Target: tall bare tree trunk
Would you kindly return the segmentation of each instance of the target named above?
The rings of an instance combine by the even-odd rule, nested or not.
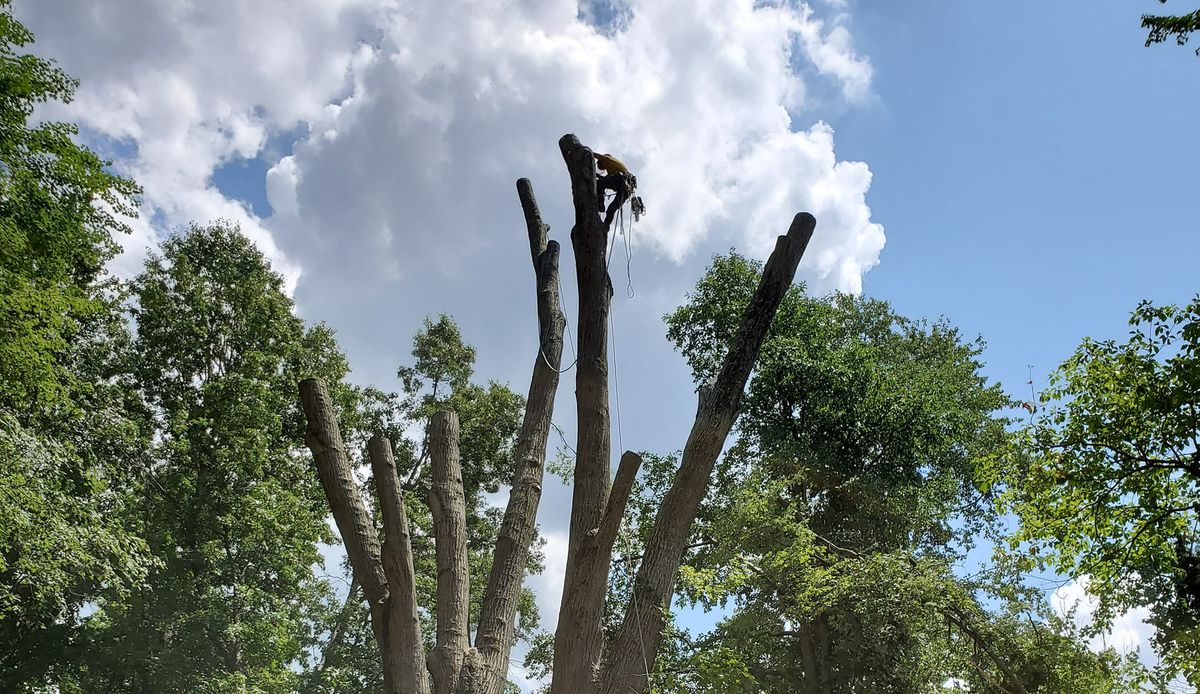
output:
[[[514,450],[516,464],[508,506],[499,531],[491,573],[484,595],[474,650],[469,643],[469,571],[466,550],[465,502],[458,448],[458,419],[453,413],[439,413],[432,418],[429,433],[433,479],[429,503],[433,512],[438,571],[437,644],[426,663],[421,642],[408,522],[389,440],[377,433],[368,448],[383,514],[385,537],[382,547],[353,475],[327,388],[320,380],[305,380],[300,387],[307,423],[307,440],[345,545],[355,577],[370,605],[373,632],[380,649],[387,694],[429,694],[431,672],[437,693],[500,694],[504,689],[514,634],[516,612],[536,525],[547,444],[558,383],[565,320],[559,309],[559,244],[550,240],[528,179],[517,181],[518,194],[524,213],[535,277],[539,333],[525,414]]]
[[[607,330],[611,290],[606,264],[606,231],[600,217],[593,153],[573,135],[566,135],[558,142],[570,176],[576,219],[570,235],[575,255],[579,297],[576,384],[577,424],[578,433],[566,570],[555,637],[552,694],[580,694],[594,689],[602,646],[601,619],[604,608],[610,554],[601,551],[597,539],[608,497],[610,480],[610,421],[608,391]]]
[[[631,605],[627,608],[604,670],[602,691],[606,694],[644,693],[661,640],[664,612],[669,605],[692,523],[709,485],[712,471],[738,413],[747,379],[781,300],[792,282],[799,262],[815,227],[815,219],[807,213],[797,214],[786,236],[781,236],[764,269],[759,286],[744,313],[739,331],[714,382],[701,386],[697,414],[672,485],[664,497],[634,581]]]
[[[559,378],[565,319],[559,308],[558,242],[548,241],[548,226],[543,223],[529,179],[520,179],[516,185],[525,216],[536,280],[539,327],[539,341],[523,420],[514,451],[516,468],[505,514],[498,532],[491,571],[483,597],[476,638],[476,648],[483,662],[482,672],[477,685],[479,694],[501,694],[504,688],[515,629],[514,621],[536,527],[536,516],[541,496],[545,457]]]
[[[468,621],[470,597],[464,491],[459,453],[459,421],[455,412],[444,411],[433,414],[429,427],[430,454],[432,480],[428,497],[432,517],[437,564],[436,621],[436,644],[429,657],[429,666],[435,694],[450,694],[456,690],[460,673],[468,655],[469,645]]]
[[[424,661],[424,652],[417,609],[415,579],[407,515],[390,440],[381,433],[375,433],[369,442],[368,452],[380,502],[385,534],[382,550],[384,568],[388,578],[390,594],[385,632],[387,641],[381,648],[385,669],[398,674],[402,692],[429,692],[429,683]]]

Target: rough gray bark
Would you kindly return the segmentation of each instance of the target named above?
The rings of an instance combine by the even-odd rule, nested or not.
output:
[[[515,628],[514,620],[536,527],[536,516],[542,490],[545,457],[559,378],[565,319],[559,308],[558,243],[548,240],[548,226],[543,223],[528,178],[517,181],[518,193],[525,216],[536,280],[539,338],[523,421],[514,449],[516,467],[507,507],[497,537],[492,567],[482,601],[476,637],[476,648],[483,663],[478,694],[500,694],[504,689]]]
[[[623,456],[610,492],[611,437],[608,402],[607,329],[611,291],[605,255],[607,233],[600,218],[592,152],[569,134],[559,144],[570,175],[576,215],[572,235],[579,289],[579,339],[576,384],[578,440],[566,575],[555,643],[552,694],[642,692],[660,643],[663,613],[670,599],[689,530],[719,453],[736,417],[745,384],[767,330],[816,224],[811,215],[798,214],[787,237],[781,236],[716,382],[701,388],[698,413],[674,482],[664,499],[634,583],[635,600],[626,614],[601,679],[602,620],[612,548],[641,459],[629,451]],[[436,645],[427,661],[436,694],[497,694],[503,689],[512,642],[516,607],[533,534],[561,354],[564,320],[558,310],[558,246],[548,240],[527,179],[517,186],[527,223],[538,292],[539,344],[524,421],[516,445],[517,467],[482,606],[476,648],[471,648],[468,629],[469,573],[457,415],[445,412],[434,415],[428,428],[433,477],[428,501],[433,514],[438,570]],[[371,452],[388,541],[383,550],[355,482],[328,393],[321,381],[307,380],[300,385],[308,427],[306,437],[354,571],[371,608],[372,626],[383,657],[386,694],[426,694],[430,686],[419,661],[419,630],[412,587],[411,553],[399,482],[386,440],[372,440]]]
[[[644,693],[648,683],[647,665],[652,666],[660,644],[664,612],[668,607],[691,525],[709,485],[712,470],[738,413],[747,379],[781,300],[792,282],[799,262],[815,227],[815,219],[806,212],[796,215],[786,236],[781,236],[764,269],[760,283],[745,313],[737,336],[714,383],[702,389],[696,418],[683,452],[679,470],[663,500],[634,581],[633,598],[625,614],[604,669],[601,691],[607,694]]]
[[[408,520],[390,441],[381,433],[375,433],[368,443],[368,452],[382,512],[385,537],[382,546],[383,563],[390,590],[387,613],[386,636],[387,643],[381,649],[385,670],[397,673],[401,692],[429,692],[429,681],[424,662],[424,652],[417,609],[415,580]]]
[[[336,524],[344,542],[350,564],[362,587],[368,603],[373,605],[381,603],[389,597],[388,583],[381,559],[380,545],[372,520],[353,475],[349,459],[339,429],[336,411],[325,384],[320,379],[307,379],[300,384],[302,403],[306,418],[305,441],[313,455],[320,481],[329,501]]]
[[[431,481],[428,497],[432,518],[437,562],[436,629],[435,646],[429,657],[429,666],[435,694],[450,694],[458,688],[460,675],[470,649],[468,626],[469,602],[469,570],[465,511],[466,507],[459,451],[459,423],[457,414],[451,411],[440,411],[432,416],[429,426]]]
[[[429,694],[419,653],[415,662],[403,658],[397,646],[408,638],[400,634],[411,625],[419,631],[414,600],[411,607],[404,597],[393,594],[380,543],[370,515],[354,477],[338,425],[336,411],[325,384],[320,379],[308,379],[300,383],[302,405],[306,419],[306,443],[312,452],[320,481],[328,499],[356,580],[361,586],[369,607],[373,633],[380,651],[386,694]],[[407,533],[397,531],[391,538],[407,544]],[[380,485],[380,497],[388,507],[386,482]],[[400,542],[396,542],[393,557],[401,556]],[[411,552],[409,572],[411,576]]]
[[[516,465],[508,507],[498,535],[493,564],[481,610],[476,649],[469,647],[469,569],[466,551],[465,501],[458,449],[458,420],[452,413],[435,414],[428,431],[433,477],[429,501],[434,517],[434,534],[438,557],[437,642],[426,667],[422,653],[407,516],[389,441],[377,434],[368,447],[383,514],[385,538],[382,548],[352,473],[336,419],[336,413],[324,384],[317,380],[304,381],[300,387],[308,424],[307,441],[349,555],[356,583],[360,583],[371,607],[372,627],[381,653],[387,694],[428,694],[431,673],[437,693],[500,694],[504,689],[514,634],[514,621],[534,533],[543,477],[545,453],[558,383],[565,319],[559,308],[558,242],[550,241],[528,179],[516,183],[526,222],[536,281],[539,338],[524,420],[514,449]]]
[[[599,214],[593,153],[572,134],[560,138],[559,145],[570,176],[576,218],[571,233],[579,292],[576,394],[578,432],[566,569],[555,639],[551,694],[578,694],[593,689],[602,648],[601,618],[603,614],[610,555],[601,551],[596,540],[609,493],[610,473],[610,427],[608,391],[607,330],[611,293],[605,258],[607,234]]]

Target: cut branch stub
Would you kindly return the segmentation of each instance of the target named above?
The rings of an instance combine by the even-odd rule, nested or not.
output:
[[[626,451],[622,456],[609,496],[608,501],[598,534],[599,551],[610,556],[623,519],[630,494],[643,460],[639,455],[631,451]]]
[[[543,222],[532,187],[531,181],[526,178],[520,178],[516,184],[519,199],[526,222],[527,234],[530,245],[532,262],[537,270],[542,253],[547,249],[549,226]]]
[[[606,694],[644,693],[648,684],[647,662],[652,666],[660,644],[664,610],[668,608],[690,529],[709,484],[713,467],[736,418],[748,377],[779,305],[792,282],[800,260],[815,228],[815,220],[811,214],[801,213],[795,216],[787,235],[780,237],[765,267],[760,282],[743,315],[739,332],[712,387],[701,393],[700,405],[674,480],[659,509],[642,560],[634,580],[633,595],[611,649],[602,678],[602,691]]]
[[[575,134],[568,134],[559,139],[559,146],[570,176],[575,214],[575,225],[572,231],[572,236],[585,230],[598,229],[603,233],[603,227],[599,208],[600,202],[596,185],[596,172],[595,159],[591,150],[583,145]]]

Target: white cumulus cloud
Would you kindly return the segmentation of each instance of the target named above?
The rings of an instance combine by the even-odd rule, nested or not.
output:
[[[830,127],[804,122],[804,92],[796,66],[803,63],[834,82],[849,100],[860,99],[870,90],[871,66],[855,49],[841,13],[823,18],[809,4],[744,0],[645,0],[625,5],[617,25],[604,33],[584,21],[575,0],[456,0],[434,3],[375,0],[131,0],[96,4],[85,0],[24,0],[17,8],[41,36],[40,46],[84,81],[69,115],[99,134],[136,145],[136,155],[120,164],[146,188],[147,212],[162,228],[220,217],[234,219],[290,275],[327,272],[314,264],[351,263],[386,282],[416,268],[462,263],[462,253],[485,256],[496,241],[488,232],[499,204],[510,208],[511,178],[562,175],[554,144],[561,132],[577,131],[587,144],[618,154],[636,169],[650,213],[638,230],[638,241],[671,260],[681,260],[711,237],[763,254],[798,209],[815,211],[822,225],[813,247],[819,259],[803,271],[817,289],[859,290],[862,274],[876,263],[885,238],[864,202],[871,175],[865,164],[837,161]],[[213,171],[238,158],[268,157],[270,136],[298,131],[293,154],[273,158],[267,188],[274,215],[264,219],[211,184]]]
[[[1119,615],[1113,622],[1111,628],[1092,637],[1089,642],[1089,647],[1097,652],[1112,647],[1120,653],[1139,653],[1149,665],[1155,662],[1151,643],[1156,629],[1149,623],[1150,613],[1148,608],[1134,608]],[[1072,580],[1054,591],[1051,597],[1051,605],[1060,616],[1073,618],[1080,627],[1090,626],[1093,622],[1098,599],[1088,592],[1089,576],[1084,576],[1077,580]]]

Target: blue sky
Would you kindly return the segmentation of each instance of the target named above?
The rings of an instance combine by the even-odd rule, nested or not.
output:
[[[565,243],[572,216],[556,140],[567,130],[635,166],[650,215],[634,229],[631,299],[618,290],[614,308],[624,445],[664,453],[682,446],[695,409],[689,372],[665,339],[661,316],[679,304],[712,255],[734,247],[762,258],[797,210],[815,212],[819,228],[799,273],[816,291],[848,290],[888,300],[908,317],[946,317],[968,335],[986,339],[986,374],[1024,398],[1029,364],[1039,385],[1084,336],[1119,338],[1137,301],[1184,302],[1197,291],[1196,115],[1200,104],[1200,56],[1171,44],[1146,48],[1138,16],[1163,9],[1156,1],[968,2],[628,0],[581,11],[573,0],[257,0],[15,0],[16,12],[38,35],[37,49],[83,80],[74,104],[48,113],[81,122],[87,138],[145,186],[145,209],[115,271],[135,272],[149,242],[192,221],[232,218],[290,280],[301,316],[333,325],[361,382],[396,389],[395,367],[407,359],[409,339],[426,315],[449,311],[479,350],[478,374],[525,390],[534,349],[531,275],[513,180],[530,176],[554,236]],[[553,627],[570,489],[550,482],[538,517],[549,542],[550,571],[532,582]],[[556,420],[573,436],[573,378],[564,376]],[[563,256],[564,278],[572,277],[569,247]],[[567,282],[568,314],[576,304]]]
[[[869,200],[874,214],[888,228],[888,243],[878,267],[866,275],[864,292],[893,302],[903,314],[921,316],[947,315],[969,335],[981,334],[988,343],[987,372],[1019,395],[1030,363],[1039,382],[1085,337],[1121,337],[1129,314],[1140,300],[1186,302],[1199,290],[1194,267],[1200,251],[1196,168],[1200,145],[1194,134],[1200,107],[1200,57],[1173,44],[1144,47],[1139,13],[1160,11],[1158,2],[950,3],[916,1],[903,3],[865,2],[855,8],[853,27],[857,43],[873,59],[876,98],[868,108],[851,110],[834,120],[841,156],[868,161],[874,174]]]

